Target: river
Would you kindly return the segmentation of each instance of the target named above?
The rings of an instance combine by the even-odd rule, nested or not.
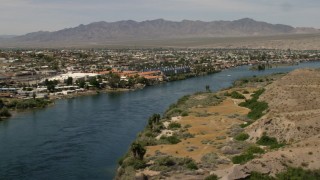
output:
[[[210,85],[211,90],[216,91],[231,86],[235,79],[257,75],[264,75],[279,72],[287,72],[297,68],[306,67],[320,67],[320,61],[310,63],[302,63],[297,66],[285,66],[258,72],[248,70],[248,66],[244,66],[226,70],[216,74],[163,84],[131,92],[101,94],[90,96],[80,97],[73,99],[57,100],[54,106],[43,109],[19,113],[8,120],[0,122],[0,179],[24,179],[28,180],[41,179],[69,179],[112,179],[115,174],[118,159],[126,153],[130,144],[135,138],[138,132],[142,130],[146,124],[148,117],[154,113],[163,113],[168,106],[184,95],[205,90],[205,85]]]

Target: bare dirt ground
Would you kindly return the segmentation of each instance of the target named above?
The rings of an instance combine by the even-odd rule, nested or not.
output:
[[[228,128],[235,124],[241,124],[244,122],[237,119],[229,118],[228,115],[233,114],[246,115],[249,110],[245,108],[238,106],[233,100],[228,98],[219,105],[203,108],[195,108],[191,109],[191,113],[201,112],[205,112],[211,114],[217,114],[206,117],[197,117],[194,115],[187,116],[182,118],[179,122],[182,126],[189,125],[192,127],[188,128],[188,132],[195,135],[195,137],[183,140],[180,143],[171,145],[166,145],[148,146],[146,155],[155,155],[156,151],[170,155],[178,157],[190,157],[199,162],[202,156],[208,153],[213,153],[211,152],[219,153],[219,145],[225,143],[228,139],[228,133],[227,135]]]
[[[271,49],[278,49],[311,50],[320,50],[320,34],[290,34],[288,35],[262,36],[238,37],[214,37],[192,38],[157,39],[126,40],[120,41],[115,41],[101,42],[91,43],[85,42],[51,43],[50,44],[44,43],[32,43],[34,44],[22,43],[17,44],[15,43],[4,43],[0,44],[0,47],[5,48],[14,48],[18,47],[23,48],[41,48],[45,47],[52,48],[58,48],[62,47],[73,48],[138,48],[154,48],[158,47],[167,48],[245,48],[258,49],[262,48]]]

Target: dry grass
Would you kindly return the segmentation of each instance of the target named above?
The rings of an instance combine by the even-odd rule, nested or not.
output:
[[[191,108],[190,110],[191,112],[189,116],[183,117],[179,122],[182,126],[189,125],[192,127],[188,128],[188,132],[195,135],[195,137],[183,140],[180,143],[172,145],[163,145],[151,146],[147,147],[147,155],[151,156],[155,155],[155,151],[159,151],[164,154],[180,157],[190,157],[199,162],[202,156],[208,153],[217,152],[218,154],[221,144],[223,144],[228,140],[228,136],[227,132],[230,127],[235,124],[240,124],[244,122],[234,118],[229,118],[228,115],[233,114],[246,115],[249,110],[245,108],[238,106],[232,99],[228,98],[218,105],[201,108]],[[194,114],[197,112],[205,112],[215,114],[219,115],[212,115],[205,117],[196,117]]]

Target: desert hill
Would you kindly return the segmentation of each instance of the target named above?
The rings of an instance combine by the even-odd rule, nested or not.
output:
[[[232,21],[213,21],[209,22],[185,20],[179,22],[169,21],[162,19],[150,20],[139,22],[131,20],[114,22],[103,22],[105,21],[91,23],[87,25],[80,25],[76,27],[64,29],[52,32],[42,31],[29,33],[25,35],[3,39],[0,42],[2,47],[73,47],[107,46],[105,45],[115,46],[119,45],[121,46],[129,44],[131,45],[150,46],[159,46],[159,42],[155,41],[160,39],[160,45],[165,46],[161,44],[161,40],[177,39],[204,38],[247,37],[252,37],[297,34],[315,34],[320,32],[318,29],[310,28],[295,28],[291,26],[280,24],[272,24],[247,18]],[[187,44],[188,47],[193,44]]]
[[[270,175],[274,175],[287,169],[287,167],[301,167],[313,170],[320,169],[320,148],[319,144],[320,140],[320,90],[320,70],[316,69],[302,69],[296,70],[267,86],[266,90],[259,100],[267,102],[269,106],[267,114],[263,117],[251,125],[245,130],[250,136],[249,140],[254,142],[265,133],[269,136],[274,137],[280,142],[287,144],[278,150],[269,152],[256,159],[252,160],[245,164],[232,167],[228,175],[223,176],[228,179],[236,179],[246,177],[251,171],[255,171]]]

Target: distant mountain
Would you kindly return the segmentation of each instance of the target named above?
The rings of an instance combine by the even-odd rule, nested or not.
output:
[[[319,30],[311,28],[295,28],[291,26],[279,24],[271,24],[269,23],[257,21],[247,18],[231,21],[215,21],[209,22],[185,20],[178,22],[169,21],[162,19],[150,20],[138,22],[132,20],[113,22],[96,22],[86,25],[80,25],[76,27],[61,30],[53,32],[38,31],[21,36],[14,37],[1,42],[5,45],[16,46],[31,45],[44,45],[44,46],[52,44],[59,45],[73,45],[96,44],[102,44],[107,42],[111,42],[136,40],[161,39],[184,38],[207,37],[232,37],[255,36],[277,35],[284,34],[309,33],[315,33],[320,32]]]
[[[16,37],[16,35],[0,35],[0,39],[4,39]]]

